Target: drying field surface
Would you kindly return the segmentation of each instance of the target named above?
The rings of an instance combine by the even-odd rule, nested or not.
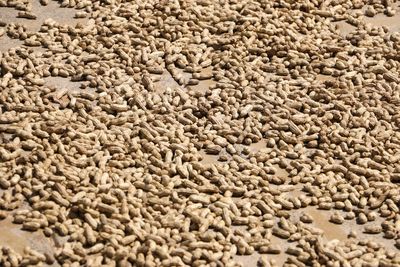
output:
[[[396,0],[281,0],[277,1],[227,0],[145,0],[131,1],[109,0],[0,0],[0,267],[31,266],[147,266],[272,267],[276,266],[392,267],[400,266],[400,5]]]

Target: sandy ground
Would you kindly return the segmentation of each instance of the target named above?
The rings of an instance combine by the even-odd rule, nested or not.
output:
[[[360,238],[367,240],[373,240],[383,244],[389,249],[396,250],[393,240],[385,240],[381,234],[377,235],[369,235],[362,232],[365,225],[357,225],[354,220],[347,220],[341,226],[330,222],[329,218],[333,211],[318,210],[317,208],[311,206],[304,209],[299,209],[290,215],[297,219],[303,213],[307,213],[314,219],[313,226],[324,231],[324,238],[328,241],[338,240],[343,241],[348,238],[348,234],[352,231],[356,232]],[[25,246],[33,247],[43,252],[55,250],[62,240],[58,237],[46,238],[42,232],[31,233],[26,231],[21,230],[21,225],[13,224],[8,218],[0,222],[0,245],[6,245],[18,252],[22,252]],[[74,19],[75,10],[67,8],[60,8],[58,2],[50,2],[49,6],[43,7],[36,1],[33,10],[38,17],[37,20],[31,20],[16,18],[17,10],[6,8],[0,8],[0,20],[7,22],[17,22],[26,25],[30,31],[38,31],[43,21],[49,18],[51,18],[60,23],[71,25],[78,23],[84,23],[85,19]],[[384,15],[378,15],[373,18],[365,17],[366,21],[376,26],[386,26],[391,32],[400,31],[400,16],[398,12],[397,15],[392,17],[388,17]],[[57,77],[46,78],[47,85],[56,87],[58,89],[79,90],[79,83],[69,81],[68,79]],[[280,248],[282,252],[276,255],[268,255],[267,257],[276,261],[279,267],[283,264],[287,257],[284,251],[291,245],[287,241],[273,236],[274,243]],[[13,39],[3,35],[0,39],[0,51],[6,51],[15,47],[22,45],[22,41]],[[179,86],[168,73],[158,77],[159,81],[156,83],[159,87],[160,91],[167,86],[174,88]],[[237,256],[237,260],[245,266],[256,266],[259,255],[253,255],[251,256]],[[343,21],[336,22],[342,34],[346,35],[351,33],[355,27]],[[206,80],[191,88],[204,91],[215,83],[211,80]],[[204,158],[202,162],[208,164],[223,164],[217,161],[217,156],[203,154]],[[251,146],[252,151],[256,151],[267,148],[264,141],[263,141]],[[285,193],[290,196],[293,195],[306,194],[299,189],[294,187],[293,190]],[[320,75],[321,81],[335,78],[328,76]],[[286,174],[284,170],[282,170],[277,174],[283,176]],[[41,53],[41,48],[33,48],[36,52]],[[5,193],[1,189],[0,194]]]

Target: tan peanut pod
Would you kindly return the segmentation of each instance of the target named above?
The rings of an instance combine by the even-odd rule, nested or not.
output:
[[[22,226],[22,229],[30,231],[37,231],[40,227],[40,223],[32,221],[27,221],[29,222],[24,222]]]
[[[18,11],[17,17],[22,18],[31,19],[29,20],[34,20],[38,17],[32,13],[31,13],[27,11],[20,11],[19,13]]]
[[[382,232],[382,227],[378,225],[369,225],[364,227],[364,232],[368,234],[378,234]]]

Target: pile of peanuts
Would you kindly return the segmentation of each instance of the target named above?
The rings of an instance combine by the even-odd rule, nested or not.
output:
[[[21,46],[0,53],[0,219],[10,218],[25,231],[42,231],[46,237],[63,236],[66,240],[52,253],[43,253],[28,247],[22,255],[5,246],[0,248],[0,266],[32,266],[44,264],[66,266],[239,266],[236,255],[259,255],[259,266],[278,266],[267,254],[281,253],[271,239],[275,236],[288,242],[286,266],[400,266],[400,230],[400,33],[366,23],[365,18],[381,14],[395,16],[395,1],[385,0],[277,1],[267,0],[145,0],[131,1],[109,0],[63,0],[60,7],[75,9],[77,18],[86,18],[87,22],[73,26],[60,24],[54,19],[46,19],[38,32],[32,32],[23,24],[0,21],[0,36],[21,40]],[[306,210],[309,206],[331,211],[331,222],[337,224],[353,220],[364,227],[364,233],[389,239],[393,244],[393,251],[372,240],[365,240],[352,231],[346,241],[326,240],[323,232],[314,226]],[[19,17],[29,20],[37,19],[29,0],[0,0],[0,7],[17,8]],[[77,91],[47,85],[48,77],[63,77],[81,86]],[[355,30],[344,36],[336,24],[341,21],[353,25]],[[163,75],[170,75],[177,86],[167,86],[162,80]],[[265,141],[264,149],[252,150],[251,145]],[[213,154],[217,161],[206,164],[203,159]],[[206,88],[198,89],[206,81],[213,82]],[[278,170],[286,170],[287,176],[278,175]],[[292,214],[304,210],[299,219]],[[47,5],[49,0],[40,0],[41,5]]]

